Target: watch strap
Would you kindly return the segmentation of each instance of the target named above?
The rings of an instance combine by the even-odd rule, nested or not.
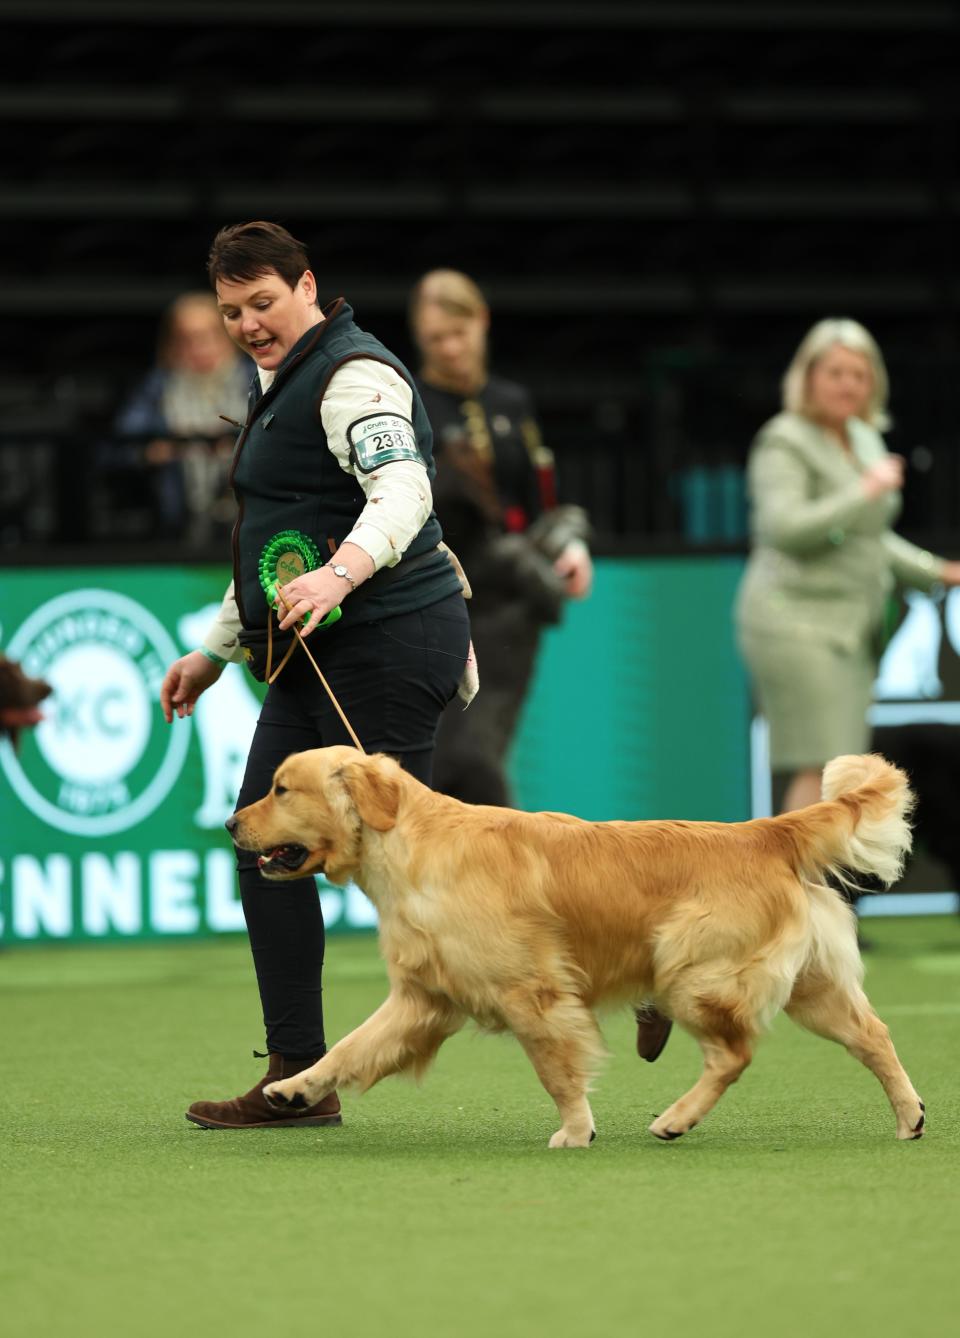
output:
[[[334,574],[348,581],[352,590],[356,590],[357,586],[357,582],[353,577],[348,568],[342,563],[331,564]]]

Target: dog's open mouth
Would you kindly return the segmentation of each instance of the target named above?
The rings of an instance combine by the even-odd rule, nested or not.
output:
[[[263,873],[278,871],[294,872],[302,866],[308,857],[309,852],[306,847],[296,844],[291,844],[277,847],[258,857],[258,868]]]

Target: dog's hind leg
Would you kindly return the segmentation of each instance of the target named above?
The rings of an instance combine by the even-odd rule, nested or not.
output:
[[[650,1132],[663,1141],[675,1140],[697,1125],[711,1110],[730,1085],[735,1082],[750,1063],[752,1056],[752,1034],[736,1020],[732,1012],[722,1006],[709,1006],[701,1000],[694,1013],[688,1016],[679,1010],[675,1015],[676,1020],[694,1035],[700,1045],[704,1059],[704,1070],[696,1084],[648,1126]]]
[[[405,1071],[419,1075],[429,1066],[441,1044],[464,1024],[464,1015],[450,1005],[420,990],[406,988],[393,991],[374,1014],[339,1042],[313,1066],[290,1078],[269,1084],[263,1094],[272,1106],[312,1106],[336,1088],[352,1088],[363,1092],[386,1076]]]
[[[549,1140],[549,1148],[587,1147],[595,1136],[593,1117],[587,1097],[590,1078],[604,1050],[592,1013],[576,996],[543,989],[521,994],[517,991],[505,1002],[504,1017],[529,1057],[544,1087],[557,1104],[562,1126]]]
[[[850,1054],[873,1072],[883,1087],[896,1116],[898,1140],[914,1140],[922,1136],[925,1121],[924,1106],[899,1060],[885,1025],[874,1012],[862,990],[845,988],[821,974],[811,972],[800,977],[785,1010],[796,1023],[819,1035],[843,1045]]]

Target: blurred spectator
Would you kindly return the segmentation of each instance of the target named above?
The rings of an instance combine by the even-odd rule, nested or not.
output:
[[[506,758],[534,665],[542,626],[558,622],[567,598],[585,598],[593,583],[587,514],[577,506],[557,506],[552,454],[543,445],[527,390],[488,372],[489,309],[477,285],[466,274],[437,269],[420,278],[411,295],[409,324],[422,358],[417,385],[433,429],[437,473],[433,487],[434,504],[447,540],[462,562],[472,589],[470,620],[482,688],[467,711],[455,700],[441,717],[434,766],[433,787],[468,802],[511,805],[511,793],[506,774]]]
[[[16,748],[20,729],[35,725],[44,719],[38,705],[53,692],[51,685],[40,679],[32,678],[24,674],[20,664],[0,653],[0,738],[7,737]]]
[[[781,812],[819,801],[822,766],[835,755],[866,752],[870,743],[866,716],[884,637],[888,599],[895,581],[921,589],[960,584],[960,563],[942,559],[907,542],[890,529],[900,510],[904,460],[888,453],[881,432],[889,425],[886,410],[888,383],[882,355],[870,334],[853,320],[831,319],[819,322],[806,334],[783,379],[783,411],[764,425],[753,442],[748,465],[753,547],[737,598],[736,616],[740,645],[752,677],[758,705],[769,724],[771,765]]]
[[[240,423],[246,419],[247,397],[254,368],[227,336],[213,295],[201,292],[179,295],[164,314],[159,331],[156,364],[134,390],[115,418],[112,441],[101,451],[102,464],[122,475],[145,470],[158,529],[167,537],[186,537],[191,544],[201,544],[233,523],[236,507],[226,484],[237,431],[224,418]]]

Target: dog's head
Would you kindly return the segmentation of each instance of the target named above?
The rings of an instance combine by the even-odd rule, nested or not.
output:
[[[225,824],[237,847],[258,853],[261,875],[280,882],[322,872],[334,883],[344,882],[356,874],[362,856],[365,827],[384,833],[396,824],[404,776],[397,762],[381,754],[368,756],[351,747],[337,746],[292,754],[276,770],[270,792],[263,799],[235,813]]]
[[[0,654],[0,737],[7,734],[16,748],[21,728],[39,723],[43,717],[38,705],[53,692],[52,686],[43,680],[27,677],[19,664]]]

